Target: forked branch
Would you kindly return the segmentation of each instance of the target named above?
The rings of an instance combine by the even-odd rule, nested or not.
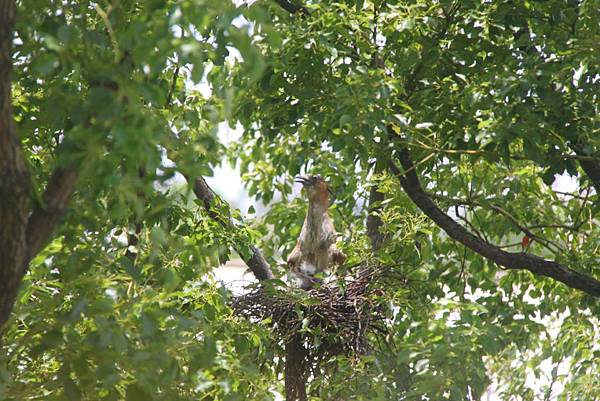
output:
[[[27,258],[24,269],[25,271],[27,263],[40,252],[50,237],[54,229],[61,220],[67,208],[70,199],[75,189],[77,178],[77,174],[74,169],[66,168],[56,168],[48,182],[46,189],[42,197],[42,203],[35,206],[29,219],[27,226],[26,236],[27,242]]]

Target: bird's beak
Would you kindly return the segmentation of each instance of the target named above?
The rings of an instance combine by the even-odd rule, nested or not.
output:
[[[302,176],[297,176],[294,181],[298,183],[301,183],[303,186],[312,185],[312,183],[310,179],[306,177]]]

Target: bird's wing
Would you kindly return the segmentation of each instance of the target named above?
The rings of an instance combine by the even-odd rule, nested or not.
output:
[[[296,245],[289,255],[288,256],[287,261],[288,267],[292,268],[297,266],[302,254],[300,250],[300,244],[298,240],[296,244]]]

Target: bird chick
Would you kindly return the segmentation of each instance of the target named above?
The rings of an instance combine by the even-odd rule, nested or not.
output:
[[[328,213],[330,189],[324,179],[319,176],[309,176],[307,177],[296,177],[296,182],[302,183],[308,197],[308,208],[305,220],[295,247],[287,258],[288,267],[300,279],[300,288],[307,290],[311,288],[317,280],[314,276],[318,273],[326,271],[333,264],[341,265],[347,257],[335,245],[337,234],[331,218]]]

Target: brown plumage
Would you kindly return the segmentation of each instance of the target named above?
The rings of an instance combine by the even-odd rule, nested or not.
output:
[[[315,274],[325,271],[333,264],[341,265],[347,257],[335,245],[337,234],[331,218],[328,213],[329,201],[329,189],[327,184],[320,176],[311,176],[307,177],[297,177],[296,181],[302,183],[308,195],[308,209],[303,226],[295,247],[286,259],[290,269],[300,279],[300,288],[307,289],[312,287],[316,280]]]

